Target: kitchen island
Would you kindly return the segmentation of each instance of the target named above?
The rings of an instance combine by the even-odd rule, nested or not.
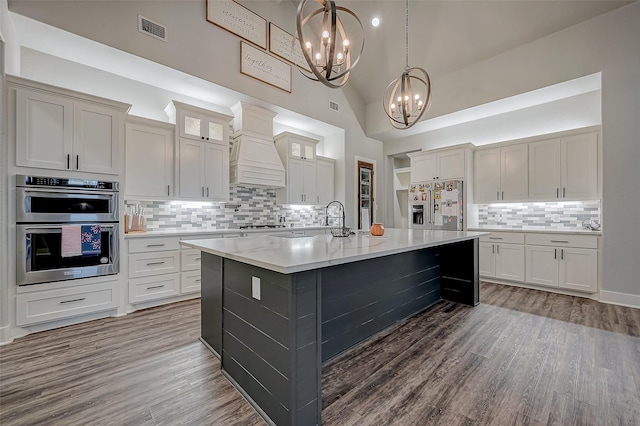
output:
[[[223,373],[269,423],[280,425],[321,425],[321,378],[322,364],[397,322],[413,315],[444,299],[475,306],[479,301],[478,286],[478,239],[485,233],[388,229],[381,238],[359,233],[342,239],[326,235],[292,237],[272,235],[243,238],[184,241],[180,244],[202,251],[202,287],[201,340],[220,357]]]

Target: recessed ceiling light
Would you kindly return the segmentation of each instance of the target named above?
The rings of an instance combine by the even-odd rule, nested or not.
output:
[[[380,24],[380,20],[376,17],[374,17],[371,22],[372,26],[376,27]]]

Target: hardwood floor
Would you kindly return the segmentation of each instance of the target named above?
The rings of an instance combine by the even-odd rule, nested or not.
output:
[[[481,305],[472,308],[445,301],[381,334],[329,363],[323,370],[323,424],[328,425],[454,425],[459,424],[640,425],[640,311],[547,292],[483,283],[481,287]],[[263,421],[221,374],[218,361],[197,339],[199,332],[199,300],[195,300],[26,336],[0,348],[0,425],[79,425],[94,424],[125,425],[264,425]]]

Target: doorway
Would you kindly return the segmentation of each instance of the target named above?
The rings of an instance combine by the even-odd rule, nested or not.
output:
[[[358,218],[357,225],[358,229],[369,229],[374,222],[374,164],[359,159],[357,163],[358,171]]]

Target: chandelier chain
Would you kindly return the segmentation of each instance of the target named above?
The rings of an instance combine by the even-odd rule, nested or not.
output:
[[[409,14],[408,12],[409,6],[408,7],[409,0],[406,0],[406,7],[405,38],[405,54],[406,64],[405,69],[409,69],[409,63],[408,59],[409,55]]]

